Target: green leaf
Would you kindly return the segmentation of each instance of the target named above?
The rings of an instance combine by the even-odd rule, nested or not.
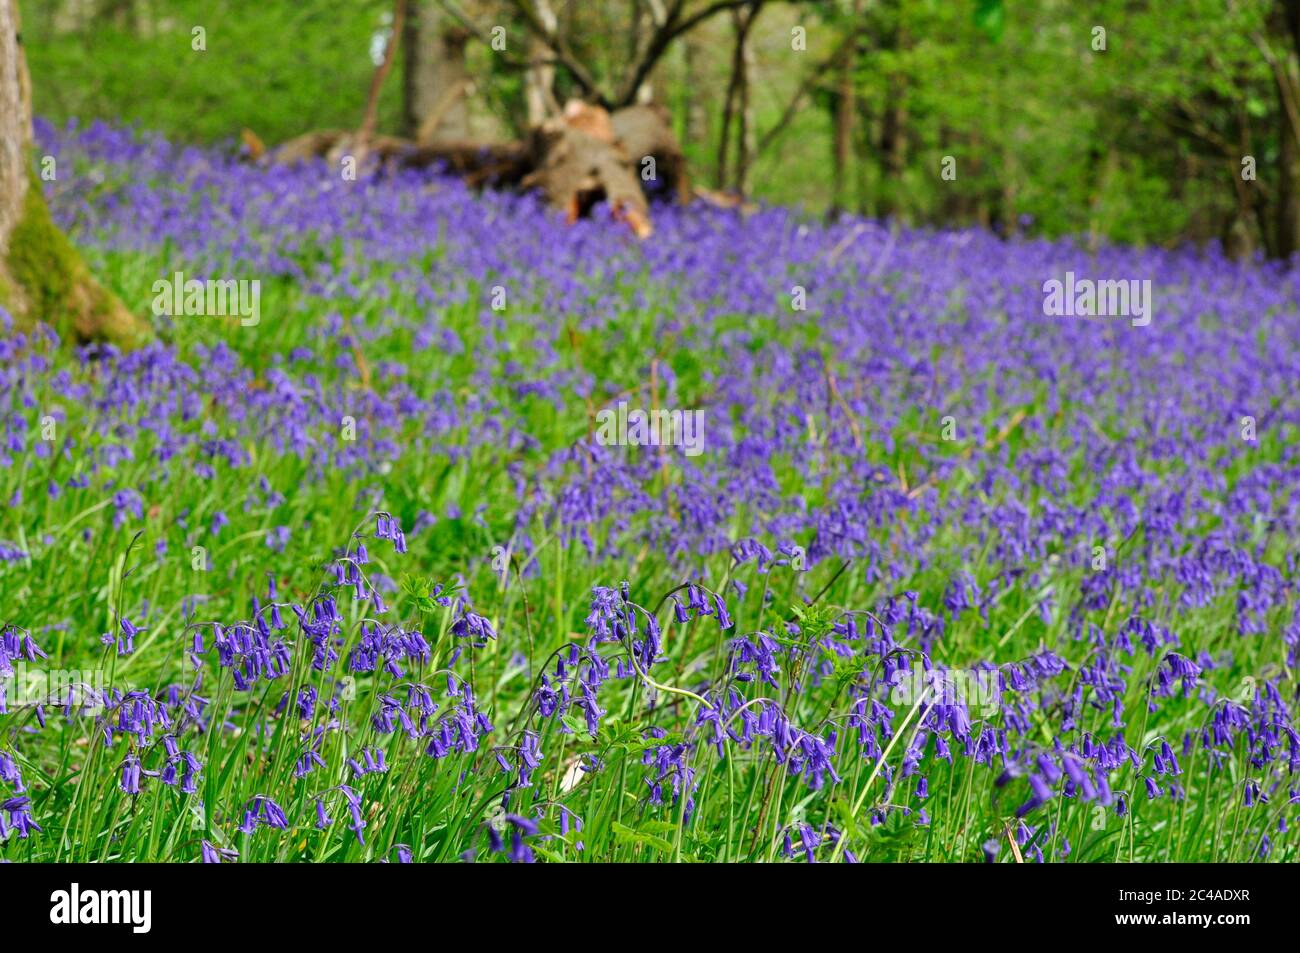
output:
[[[624,842],[636,843],[655,848],[666,853],[672,853],[674,849],[673,844],[663,838],[635,830],[615,820],[612,824],[612,829],[617,840]]]
[[[973,19],[976,27],[986,34],[992,41],[997,42],[1001,38],[1005,24],[1005,11],[1001,0],[978,0],[974,13]]]

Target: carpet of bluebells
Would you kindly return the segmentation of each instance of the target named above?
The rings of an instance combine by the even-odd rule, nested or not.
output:
[[[918,231],[850,218],[827,226],[788,210],[661,209],[646,243],[600,213],[569,228],[529,197],[471,193],[455,181],[400,172],[347,181],[326,166],[267,170],[122,129],[39,127],[40,150],[60,160],[50,204],[102,278],[143,315],[159,278],[259,279],[262,321],[251,328],[224,317],[156,317],[157,341],[130,353],[62,346],[47,329],[1,339],[0,566],[0,859],[102,861],[1280,861],[1295,859],[1300,793],[1296,668],[1300,658],[1296,541],[1300,538],[1300,272],[1193,250],[1102,248],[969,231]],[[1153,281],[1154,319],[1044,317],[1042,283],[1065,273]],[[619,403],[703,412],[703,449],[605,445],[594,438],[596,414]]]

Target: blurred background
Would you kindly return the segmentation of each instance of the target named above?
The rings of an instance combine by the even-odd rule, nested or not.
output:
[[[357,127],[396,16],[403,20],[390,75],[379,93],[378,131],[410,136],[432,115],[439,136],[480,140],[515,139],[575,96],[612,108],[642,102],[664,106],[688,160],[692,183],[830,216],[847,212],[917,224],[986,226],[1000,232],[1167,245],[1221,241],[1230,254],[1288,258],[1300,242],[1300,0],[1030,0],[808,0],[408,0],[399,14],[394,0],[21,0],[37,116],[57,123],[98,119],[160,132],[172,140],[237,148],[244,127],[270,145],[316,129]],[[204,49],[194,50],[195,27],[202,27]]]

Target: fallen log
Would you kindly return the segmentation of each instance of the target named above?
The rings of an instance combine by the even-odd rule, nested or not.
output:
[[[627,224],[639,239],[653,234],[650,210],[651,200],[689,202],[692,196],[684,155],[671,128],[667,111],[651,106],[634,106],[611,113],[597,106],[571,100],[561,115],[532,128],[522,140],[507,142],[446,141],[421,143],[397,137],[364,134],[343,130],[315,130],[268,150],[250,130],[243,130],[244,154],[250,161],[291,165],[322,158],[334,164],[349,155],[359,167],[438,168],[462,178],[470,187],[512,188],[538,191],[550,205],[562,211],[569,222],[588,216],[603,201],[614,218]]]
[[[672,199],[681,204],[689,203],[692,193],[685,156],[671,126],[671,118],[666,109],[656,105],[637,105],[615,111],[610,117],[614,136],[636,166],[639,174],[644,174],[646,157],[654,160],[654,178],[650,180],[647,191],[654,195]]]
[[[496,188],[516,187],[532,169],[534,161],[529,142],[492,143],[466,140],[414,145],[397,155],[394,162],[402,168],[419,168],[442,167],[446,172],[461,177],[473,188],[491,187]]]

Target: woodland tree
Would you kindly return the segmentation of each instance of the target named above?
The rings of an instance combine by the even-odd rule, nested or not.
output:
[[[53,223],[31,160],[32,122],[30,82],[24,58],[16,0],[0,0],[0,304],[21,327],[40,320],[53,326],[64,341],[104,340],[124,347],[138,342],[145,334],[145,324],[128,311],[119,299],[97,282],[64,234]]]

